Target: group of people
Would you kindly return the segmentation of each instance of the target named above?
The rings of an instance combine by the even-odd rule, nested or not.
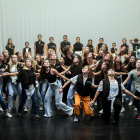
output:
[[[80,43],[80,37],[76,37],[76,43],[72,46],[70,42],[68,42],[66,34],[63,36],[63,40],[60,44],[59,49],[61,56],[59,60],[58,57],[57,47],[52,36],[49,38],[50,42],[46,48],[45,42],[42,41],[42,35],[38,34],[38,41],[34,45],[34,58],[32,55],[32,51],[29,46],[29,42],[25,42],[25,48],[20,52],[15,52],[15,47],[12,42],[12,38],[9,38],[6,46],[2,53],[0,53],[0,99],[1,111],[5,111],[5,115],[8,117],[12,117],[13,101],[15,101],[18,94],[19,98],[19,105],[17,111],[17,117],[21,117],[21,113],[23,108],[26,113],[30,106],[30,102],[32,99],[32,108],[35,120],[41,120],[37,110],[44,111],[44,118],[53,117],[52,102],[52,98],[55,97],[55,106],[69,116],[74,115],[74,122],[78,122],[81,108],[83,109],[84,114],[91,117],[91,120],[94,116],[94,112],[93,105],[98,105],[99,109],[99,113],[101,113],[104,121],[109,121],[111,114],[113,114],[114,122],[118,122],[120,113],[125,111],[123,104],[124,100],[124,93],[127,94],[125,100],[130,100],[129,104],[130,106],[134,105],[138,115],[137,119],[140,119],[140,65],[139,55],[140,45],[138,42],[140,39],[130,39],[134,51],[130,51],[130,49],[125,38],[121,39],[123,43],[118,52],[116,48],[116,43],[112,43],[112,48],[109,50],[107,45],[104,42],[103,38],[99,38],[99,43],[95,48],[92,44],[92,40],[88,39],[88,44],[84,47],[82,43]],[[8,102],[8,108],[5,102],[6,101]],[[4,101],[3,97],[5,97],[5,101]]]

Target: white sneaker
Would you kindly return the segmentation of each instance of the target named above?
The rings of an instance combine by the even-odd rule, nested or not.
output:
[[[127,101],[130,99],[128,98],[124,99]]]
[[[137,111],[137,108],[133,109],[136,111]]]
[[[125,108],[123,107],[122,106],[121,113],[125,112]]]
[[[59,111],[60,109],[59,105],[56,105],[56,107]]]
[[[9,107],[8,112],[11,112],[12,110],[12,108],[10,108]]]
[[[11,118],[13,116],[9,113],[6,113],[5,115],[6,117]]]
[[[28,112],[28,110],[26,106],[24,109],[24,112]]]
[[[103,109],[98,112],[101,114],[103,114]]]
[[[40,106],[39,109],[41,111],[43,111],[43,106]]]
[[[126,94],[122,94],[124,98],[126,95]]]
[[[131,106],[132,106],[133,102],[134,101],[130,101],[128,105]]]
[[[53,116],[47,116],[45,113],[44,116],[45,118],[49,118]]]
[[[97,106],[97,100],[94,105]]]
[[[0,112],[3,112],[3,110],[4,109],[0,108]]]
[[[74,118],[74,122],[78,122],[78,117],[76,115]]]

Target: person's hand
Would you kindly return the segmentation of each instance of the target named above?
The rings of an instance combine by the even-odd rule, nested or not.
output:
[[[66,55],[62,54],[63,57],[66,57],[64,56]]]
[[[62,93],[63,91],[62,87],[60,90],[59,88],[59,93]]]
[[[89,106],[90,106],[94,105],[95,101],[91,101],[89,104]]]
[[[140,98],[136,96],[134,96],[135,99],[140,100]]]

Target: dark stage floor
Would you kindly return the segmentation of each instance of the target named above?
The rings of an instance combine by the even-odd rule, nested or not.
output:
[[[125,103],[125,106],[126,112],[120,114],[120,120],[118,124],[119,125],[117,125],[112,122],[113,120],[111,116],[110,123],[111,124],[107,124],[102,121],[101,117],[97,112],[97,108],[95,111],[95,116],[93,120],[91,121],[88,116],[84,116],[82,111],[81,110],[80,121],[79,123],[74,123],[73,120],[73,116],[68,117],[63,114],[60,110],[56,110],[53,101],[53,106],[54,116],[51,118],[43,118],[43,112],[39,110],[39,115],[41,116],[41,120],[39,121],[34,121],[33,118],[32,112],[30,111],[27,113],[22,113],[22,118],[17,118],[16,113],[16,109],[15,107],[12,111],[13,118],[5,118],[4,114],[0,112],[0,140],[140,140],[140,121],[136,120],[137,115],[135,114],[134,107],[128,107],[128,102]],[[15,106],[17,107],[16,103]]]

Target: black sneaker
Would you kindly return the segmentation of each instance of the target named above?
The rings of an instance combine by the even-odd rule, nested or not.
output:
[[[38,115],[34,115],[34,120],[40,120],[40,116]]]
[[[17,116],[19,118],[21,118],[21,113],[18,113]]]

